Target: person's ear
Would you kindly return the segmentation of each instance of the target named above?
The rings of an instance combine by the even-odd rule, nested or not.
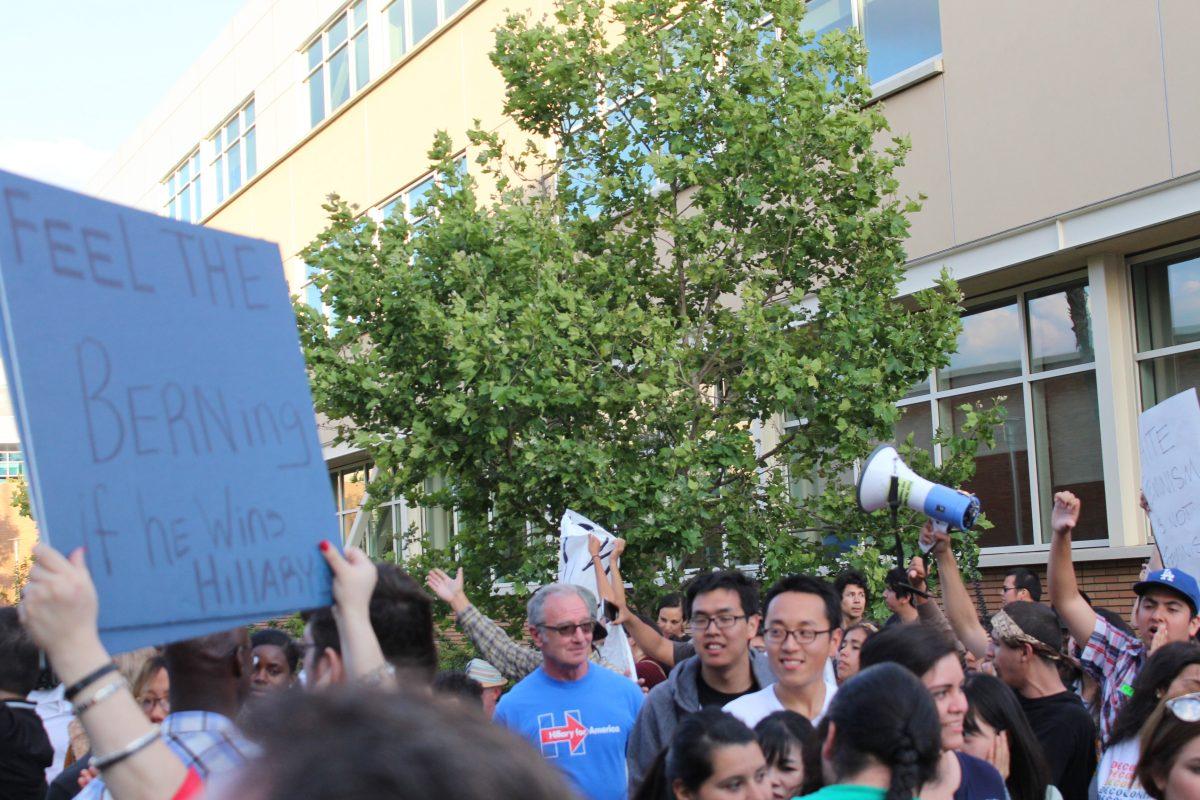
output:
[[[830,721],[828,725],[828,730],[824,741],[821,746],[820,754],[823,761],[832,761],[835,743],[836,733],[836,723]]]
[[[1200,629],[1200,616],[1193,616],[1189,623],[1189,637],[1195,637]]]
[[[840,650],[841,643],[844,635],[842,629],[838,628],[832,630],[830,634],[830,642],[831,652],[836,653]]]
[[[751,614],[747,619],[747,625],[749,632],[748,641],[759,635],[762,621],[762,616],[759,614]]]
[[[344,663],[340,654],[332,648],[327,647],[322,652],[315,665],[315,673],[312,685],[316,688],[324,688],[345,683],[345,672]]]
[[[676,778],[672,783],[672,789],[673,795],[676,800],[692,800],[692,794],[687,788],[681,778]]]
[[[544,649],[544,640],[541,629],[534,625],[527,622],[526,629],[529,636],[539,650]]]

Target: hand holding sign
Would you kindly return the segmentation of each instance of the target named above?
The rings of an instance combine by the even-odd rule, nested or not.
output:
[[[1200,406],[1195,389],[1190,389],[1166,400],[1142,413],[1139,419],[1139,451],[1141,459],[1143,506],[1149,517],[1164,566],[1182,569],[1191,574],[1200,574]]]

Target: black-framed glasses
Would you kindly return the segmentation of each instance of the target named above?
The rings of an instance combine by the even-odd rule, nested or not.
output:
[[[1178,719],[1183,722],[1192,723],[1200,721],[1200,693],[1191,693],[1167,700],[1165,704],[1168,710]]]
[[[156,706],[161,708],[165,714],[170,714],[170,703],[168,697],[162,697],[144,696],[137,699],[144,713],[149,714]]]
[[[715,623],[716,627],[721,630],[726,630],[731,628],[740,620],[748,619],[750,615],[737,615],[721,614],[710,617],[706,615],[695,615],[688,621],[687,628],[694,633],[702,633],[708,629],[710,625]]]
[[[811,629],[801,629],[791,630],[781,627],[767,627],[764,633],[764,640],[774,644],[782,644],[790,637],[794,637],[799,644],[811,644],[819,635],[828,634],[834,629],[817,630]]]
[[[553,631],[561,637],[566,638],[573,636],[576,630],[582,631],[587,636],[591,636],[594,631],[595,620],[590,619],[585,622],[575,623],[567,623],[556,626],[552,626],[544,624],[539,625],[538,627],[548,631]]]

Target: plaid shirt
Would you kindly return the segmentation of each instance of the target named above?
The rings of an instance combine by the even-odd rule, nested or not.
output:
[[[1083,668],[1099,682],[1101,695],[1100,720],[1101,741],[1106,742],[1120,709],[1128,699],[1121,690],[1123,686],[1131,685],[1146,660],[1145,645],[1140,639],[1129,635],[1114,627],[1097,615],[1094,631],[1084,647],[1080,659]]]
[[[539,650],[516,643],[504,629],[477,609],[471,604],[457,616],[457,623],[484,659],[496,667],[501,674],[513,682],[518,682],[542,665],[543,657]],[[592,661],[619,673],[619,669],[600,657],[594,647],[591,652]]]
[[[193,768],[204,781],[231,772],[257,753],[256,747],[248,742],[229,719],[217,713],[201,711],[183,711],[169,714],[160,726],[163,739],[188,768]],[[98,777],[90,782],[77,796],[80,800],[112,800],[111,794],[107,791],[102,779]]]

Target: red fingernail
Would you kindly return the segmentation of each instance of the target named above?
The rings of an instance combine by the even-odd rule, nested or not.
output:
[[[319,543],[319,547],[322,552],[325,552],[329,550],[332,544],[327,540],[323,540]]]

